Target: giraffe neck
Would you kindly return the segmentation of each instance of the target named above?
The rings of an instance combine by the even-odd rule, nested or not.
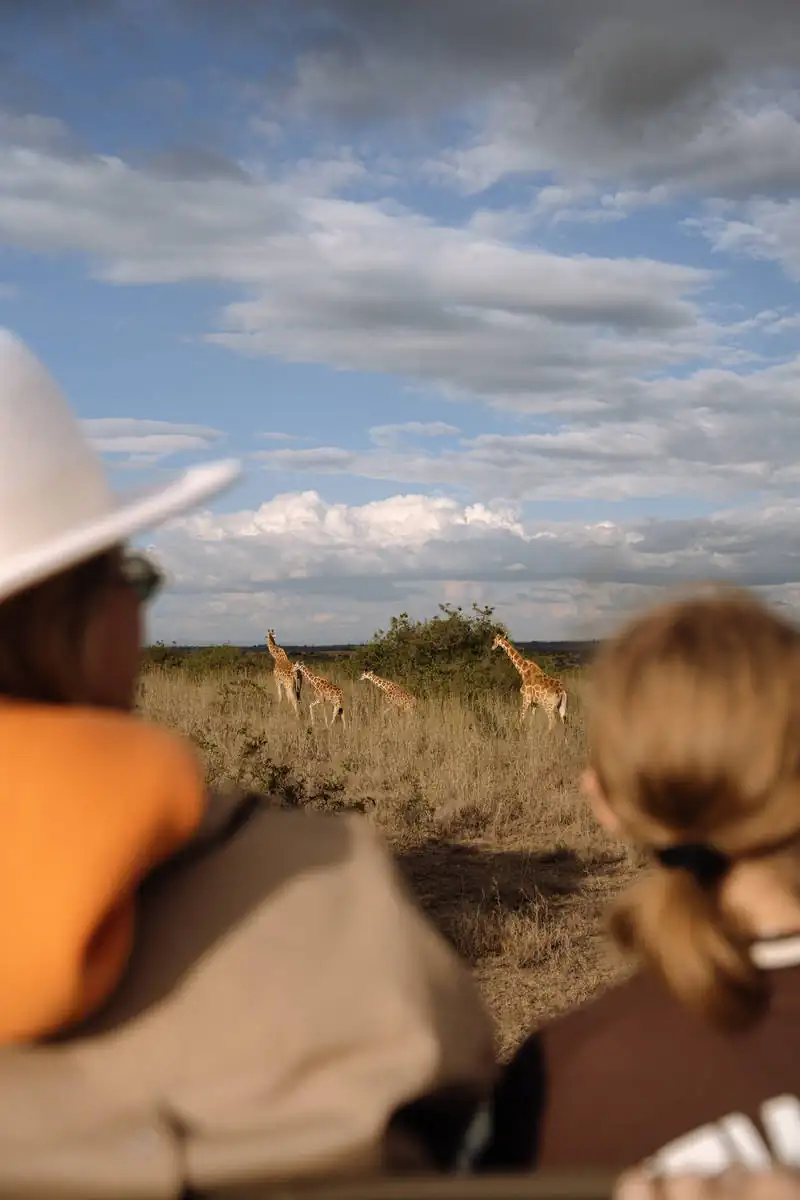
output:
[[[384,691],[389,691],[392,685],[386,680],[370,672],[367,677],[380,689]]]
[[[330,682],[321,677],[316,675],[304,664],[298,664],[297,669],[301,672],[316,691],[323,691],[334,687]]]
[[[506,640],[502,639],[500,644],[515,667],[523,675],[525,671],[525,660],[521,654]]]
[[[271,636],[268,636],[267,643],[269,652],[274,661],[282,663],[288,661],[288,657],[285,651],[280,647],[277,644]]]
[[[523,656],[509,643],[503,640],[502,645],[515,667],[523,678],[533,676],[544,676],[544,671],[532,660],[527,659]]]

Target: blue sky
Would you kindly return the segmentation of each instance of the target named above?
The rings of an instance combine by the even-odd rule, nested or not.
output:
[[[800,596],[794,529],[800,435],[800,86],[797,14],[785,0],[731,7],[718,0],[677,0],[666,16],[655,3],[470,0],[310,0],[305,4],[202,0],[49,0],[0,8],[0,320],[26,339],[62,384],[118,487],[140,486],[201,458],[241,455],[247,477],[217,503],[146,538],[174,583],[152,613],[151,637],[182,641],[260,641],[269,626],[286,642],[362,640],[400,610],[428,616],[440,601],[493,603],[516,638],[595,637],[624,611],[669,587],[720,577],[750,584],[793,607]]]

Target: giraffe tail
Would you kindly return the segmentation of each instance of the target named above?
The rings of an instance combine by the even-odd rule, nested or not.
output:
[[[563,721],[566,715],[567,703],[567,691],[563,690],[559,699],[558,710],[559,715]]]

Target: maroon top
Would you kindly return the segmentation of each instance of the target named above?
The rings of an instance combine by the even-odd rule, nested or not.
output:
[[[684,1010],[652,975],[643,973],[549,1023],[525,1040],[503,1071],[490,1110],[474,1123],[467,1141],[480,1146],[463,1154],[479,1170],[576,1167],[623,1168],[660,1153],[659,1170],[691,1169],[713,1172],[736,1161],[757,1167],[775,1159],[800,1165],[800,1014],[800,934],[759,942],[753,956],[770,974],[773,992],[767,1013],[750,1031],[725,1035]]]

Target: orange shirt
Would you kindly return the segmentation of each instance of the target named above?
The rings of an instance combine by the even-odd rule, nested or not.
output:
[[[135,915],[135,891],[143,877],[187,841],[200,822],[205,803],[203,770],[189,743],[167,730],[122,713],[84,707],[53,706],[3,700],[0,704],[0,1045],[28,1042],[68,1026],[97,1009],[112,992],[126,967],[132,943]]]

